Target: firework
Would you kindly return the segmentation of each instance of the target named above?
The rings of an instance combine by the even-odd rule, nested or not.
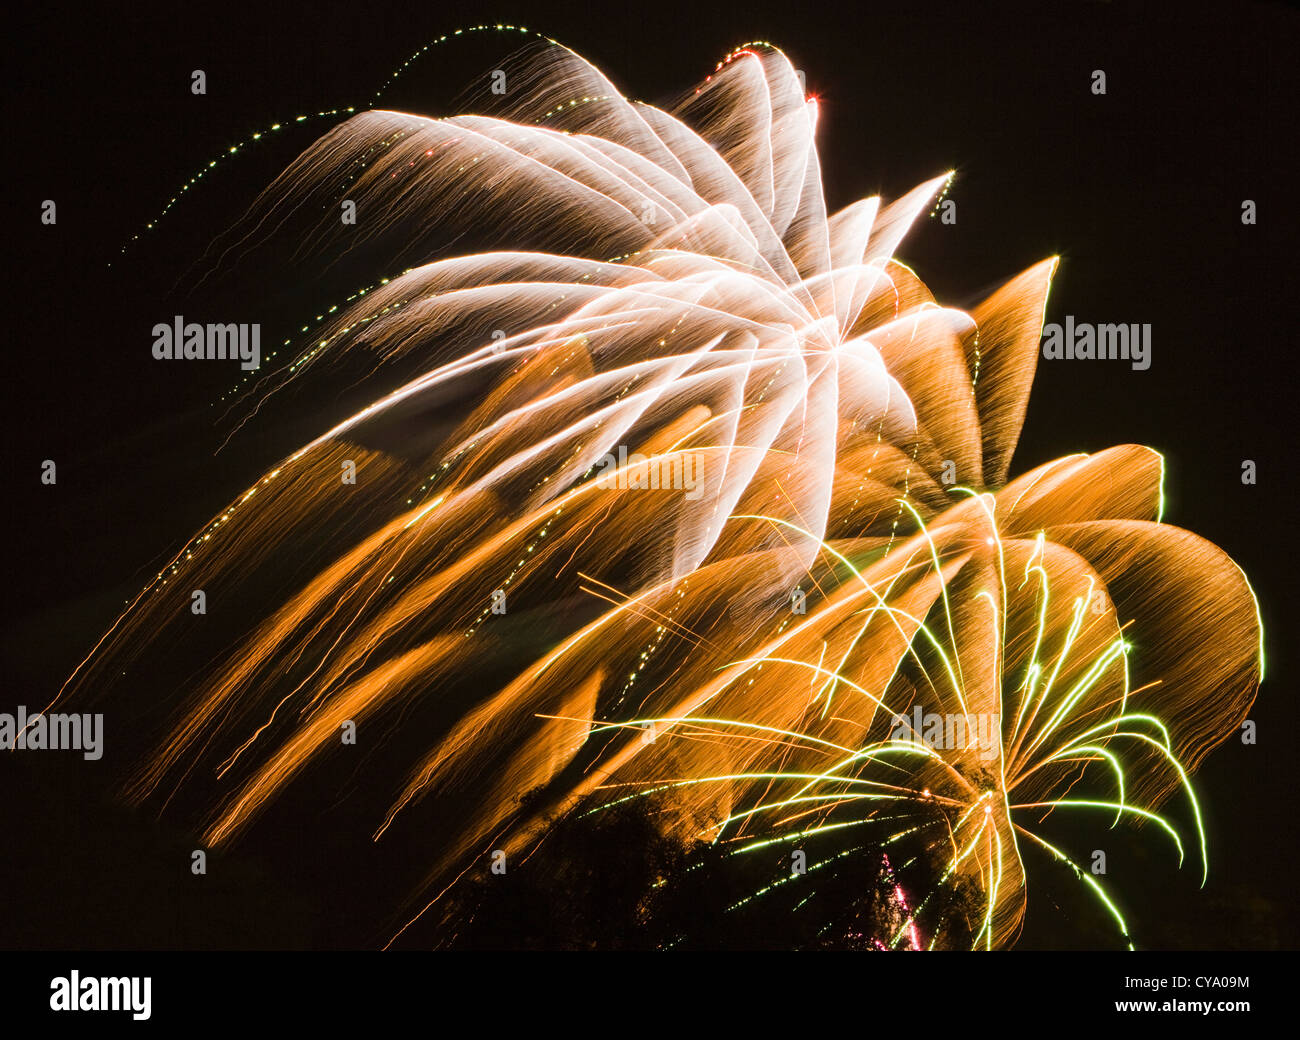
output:
[[[996,494],[971,497],[972,508],[955,507],[887,554],[853,543],[829,544],[817,584],[825,593],[816,610],[762,636],[742,659],[724,663],[680,701],[665,696],[648,714],[608,727],[628,732],[605,774],[581,793],[587,798],[612,805],[665,789],[674,791],[686,826],[742,855],[778,845],[790,849],[833,835],[845,850],[895,848],[910,861],[942,864],[932,889],[980,893],[977,921],[948,921],[945,893],[926,892],[889,941],[914,943],[918,923],[930,944],[947,945],[954,929],[986,947],[1007,945],[1019,931],[1027,895],[1025,862],[1042,855],[1065,863],[1090,887],[1128,940],[1123,915],[1095,878],[1038,831],[1055,811],[1092,811],[1107,825],[1144,820],[1169,837],[1177,859],[1207,870],[1205,836],[1187,772],[1244,717],[1257,676],[1253,597],[1243,577],[1220,551],[1187,533],[1132,516],[1038,527],[1024,489],[1047,475],[1037,471]],[[1185,827],[1155,812],[1168,793],[1182,793]],[[753,894],[762,899],[775,885],[810,885],[795,875]],[[1060,487],[1075,498],[1080,485]]]
[[[828,214],[815,145],[817,109],[782,53],[762,43],[741,47],[674,107],[630,102],[593,65],[550,41],[529,47],[501,71],[522,88],[484,97],[476,114],[437,119],[379,109],[351,116],[310,147],[267,189],[219,252],[238,257],[281,235],[311,258],[366,245],[404,272],[328,311],[318,334],[258,384],[251,415],[281,391],[358,361],[371,403],[281,462],[212,520],[141,593],[72,676],[59,698],[111,694],[122,678],[163,685],[190,669],[181,639],[191,590],[221,585],[229,614],[254,620],[202,675],[126,788],[131,801],[196,814],[208,844],[234,841],[295,781],[325,782],[348,723],[390,749],[361,796],[375,810],[374,841],[432,812],[440,836],[404,920],[418,919],[495,848],[513,856],[533,846],[557,817],[669,790],[664,831],[747,850],[835,832],[854,848],[892,849],[900,872],[924,850],[944,861],[932,888],[979,891],[978,946],[1006,945],[1023,919],[1029,846],[1066,861],[1027,821],[1078,808],[1151,821],[1204,864],[1203,833],[1186,842],[1156,810],[1245,715],[1260,674],[1258,616],[1245,578],[1214,546],[1160,522],[1161,459],[1134,445],[1063,459],[1006,482],[1030,390],[1054,258],[1028,269],[969,312],[942,306],[894,254],[907,229],[943,195],[947,174],[886,205],[873,197]],[[944,944],[946,902],[896,883],[903,920],[885,945]],[[950,749],[898,724],[927,715],[987,720],[980,740]],[[447,243],[472,233],[479,251],[435,259]],[[352,229],[332,217],[345,200],[366,217]]]

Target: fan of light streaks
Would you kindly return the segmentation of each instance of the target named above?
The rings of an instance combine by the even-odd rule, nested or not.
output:
[[[1205,836],[1186,772],[1244,716],[1256,676],[1254,604],[1244,577],[1220,551],[1192,535],[1124,513],[1121,501],[1110,503],[1119,517],[1072,523],[1062,501],[1063,523],[1035,529],[1035,513],[1049,502],[1028,502],[1023,490],[1046,475],[1038,471],[995,494],[970,498],[885,555],[860,541],[830,544],[815,584],[826,593],[816,609],[744,647],[714,675],[692,674],[629,720],[604,728],[626,736],[577,795],[610,805],[667,789],[681,806],[683,828],[745,853],[839,831],[844,840],[919,852],[944,865],[935,886],[967,885],[982,893],[984,918],[969,929],[980,946],[1006,946],[1019,932],[1027,894],[1024,863],[1037,852],[1069,863],[1128,936],[1120,911],[1092,876],[1036,830],[1056,810],[1091,810],[1106,824],[1148,820],[1170,838],[1179,864],[1187,854],[1206,870]],[[947,945],[945,905],[924,896],[891,943],[905,942],[918,922],[930,944]],[[1166,794],[1182,789],[1187,831],[1154,811]],[[918,711],[947,723],[934,731],[916,721]],[[713,639],[707,620],[693,630]],[[810,883],[794,876],[773,886]],[[1063,484],[1071,496],[1088,484]]]
[[[1125,785],[1099,801],[1121,816],[1148,814],[1245,715],[1259,677],[1257,610],[1241,572],[1215,547],[1159,521],[1160,457],[1132,445],[1060,460],[1006,483],[1029,392],[1054,258],[1028,269],[969,312],[942,306],[894,254],[911,224],[933,206],[951,178],[942,175],[888,205],[873,197],[828,213],[816,147],[817,110],[785,56],[764,43],[741,47],[674,107],[632,103],[592,64],[548,41],[505,63],[506,95],[485,94],[477,113],[438,120],[390,110],[358,113],[311,145],[265,192],[219,251],[229,265],[270,238],[297,242],[304,262],[366,245],[407,270],[336,311],[292,363],[265,377],[256,407],[347,357],[363,357],[372,404],[293,454],[214,519],[139,596],[77,669],[59,697],[100,695],[183,668],[190,589],[216,587],[248,628],[202,676],[127,792],[133,800],[167,807],[182,789],[198,799],[209,844],[234,840],[294,781],[354,768],[338,738],[344,721],[412,756],[377,767],[375,841],[436,804],[442,834],[410,907],[417,918],[492,849],[525,850],[556,814],[626,796],[625,785],[676,787],[676,810],[664,825],[717,840],[797,840],[799,827],[864,826],[883,847],[908,837],[951,852],[943,879],[977,883],[987,904],[981,946],[1014,939],[1026,899],[1021,814],[1064,805],[1081,771]],[[890,711],[998,714],[996,757],[882,739]],[[943,942],[923,897],[908,914],[908,944]],[[696,473],[699,486],[644,488],[649,473]],[[465,235],[479,251],[429,261]],[[357,203],[355,228],[337,220],[342,199]],[[402,452],[369,448],[380,429]],[[355,486],[339,480],[346,460],[358,466]],[[612,482],[602,459],[627,458]]]

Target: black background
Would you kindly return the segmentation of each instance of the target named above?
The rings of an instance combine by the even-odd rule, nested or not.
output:
[[[190,176],[254,131],[302,113],[362,103],[422,44],[457,27],[504,20],[543,31],[584,54],[634,98],[666,101],[694,83],[737,43],[767,39],[787,52],[821,102],[820,148],[831,207],[880,191],[889,198],[954,167],[958,224],[923,223],[899,251],[943,302],[968,306],[1038,259],[1061,255],[1048,320],[1152,323],[1153,365],[1140,373],[1119,362],[1041,364],[1013,474],[1064,454],[1137,441],[1167,455],[1166,518],[1224,547],[1252,579],[1265,618],[1269,673],[1253,711],[1260,743],[1219,748],[1196,777],[1211,839],[1211,880],[1204,890],[1150,838],[1110,839],[1110,880],[1141,946],[1172,948],[1294,948],[1297,934],[1295,793],[1300,775],[1294,693],[1295,145],[1300,17],[1280,5],[1109,3],[1022,4],[757,4],[701,1],[693,4],[273,4],[230,6],[40,4],[13,13],[5,69],[6,340],[4,439],[7,537],[2,711],[43,704],[162,559],[267,465],[328,423],[337,402],[325,401],[308,425],[271,422],[212,457],[225,432],[211,403],[234,380],[233,366],[162,366],[149,356],[151,324],[185,310],[171,286],[271,177],[331,123],[315,120],[214,171],[123,257],[118,253]],[[187,871],[193,838],[114,804],[105,763],[61,755],[0,757],[0,947],[321,946],[321,916],[345,914],[279,860],[237,850],[201,881]],[[383,102],[437,116],[502,45],[432,51]],[[1048,876],[1032,893],[1025,946],[1107,945],[1106,930],[1080,920],[1067,877]],[[264,328],[264,350],[338,294],[304,288],[287,273],[251,288],[281,321]],[[40,485],[40,462],[59,462],[57,487]],[[57,200],[58,225],[40,225],[41,200]],[[190,70],[207,71],[207,96],[190,94]],[[1241,460],[1258,462],[1258,486],[1241,485]],[[1242,200],[1258,203],[1258,225],[1241,225]],[[1106,71],[1108,94],[1091,95],[1091,70]]]

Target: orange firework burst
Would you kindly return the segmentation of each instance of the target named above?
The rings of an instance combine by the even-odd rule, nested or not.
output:
[[[628,101],[593,65],[549,42],[527,50],[502,73],[528,85],[452,119],[373,110],[349,118],[306,150],[257,201],[235,244],[248,248],[273,228],[324,254],[340,248],[338,223],[302,224],[346,199],[367,216],[350,237],[406,262],[418,229],[484,237],[484,250],[413,267],[333,312],[320,334],[264,385],[265,396],[347,359],[362,359],[373,403],[285,459],[203,529],[139,596],[72,676],[59,697],[104,693],[124,671],[158,677],[182,667],[190,590],[220,586],[230,611],[255,622],[202,676],[126,789],[133,802],[196,806],[209,844],[232,842],[294,781],[328,782],[330,763],[352,770],[338,733],[349,725],[395,749],[371,774],[375,841],[426,811],[440,833],[407,920],[422,914],[491,852],[529,850],[557,817],[653,793],[669,795],[663,830],[745,851],[832,834],[909,862],[923,851],[940,864],[931,888],[976,888],[981,908],[968,930],[982,947],[1011,943],[1023,921],[1029,849],[1069,860],[1032,828],[1045,814],[1080,809],[1151,822],[1204,864],[1204,838],[1186,774],[1245,717],[1261,674],[1259,618],[1245,577],[1215,546],[1161,522],[1161,458],[1135,445],[1061,459],[1007,482],[1032,380],[1054,258],[1030,267],[969,312],[941,305],[894,254],[907,229],[943,195],[947,174],[886,205],[873,197],[828,214],[815,144],[817,112],[786,57],[766,44],[743,46],[675,107]],[[945,945],[952,927],[941,899],[914,891],[890,943]],[[1196,832],[1188,843],[1155,808],[1177,790],[1189,796]],[[373,447],[413,415],[428,420],[400,454]]]

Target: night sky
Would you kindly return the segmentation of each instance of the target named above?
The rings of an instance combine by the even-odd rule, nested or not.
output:
[[[1040,362],[1013,475],[1062,455],[1132,442],[1154,446],[1167,457],[1165,520],[1210,539],[1240,563],[1260,597],[1269,671],[1253,711],[1259,743],[1220,747],[1195,777],[1211,841],[1208,886],[1148,834],[1112,841],[1110,880],[1140,946],[1151,948],[1294,948],[1297,833],[1293,800],[1300,778],[1295,702],[1295,141],[1300,17],[1278,5],[1089,3],[835,4],[398,4],[30,5],[13,14],[6,65],[8,338],[4,449],[9,529],[0,711],[43,704],[164,558],[265,468],[344,413],[340,399],[301,404],[212,454],[227,432],[211,404],[235,377],[234,363],[167,367],[150,357],[151,325],[178,313],[264,321],[263,344],[277,344],[338,285],[303,285],[284,269],[173,293],[174,286],[271,178],[332,123],[314,121],[218,170],[180,201],[157,232],[118,254],[190,176],[251,131],[297,113],[362,103],[421,44],[456,27],[505,20],[545,32],[584,54],[633,98],[667,102],[702,77],[736,44],[765,39],[785,50],[821,102],[820,149],[830,209],[878,192],[890,198],[952,168],[958,223],[920,222],[899,251],[942,302],[966,307],[1041,258],[1061,255],[1047,319],[1152,324],[1153,357],[1147,372],[1120,362]],[[114,803],[112,745],[99,764],[68,755],[0,756],[0,882],[9,906],[0,917],[0,948],[311,947],[351,942],[329,920],[361,910],[325,906],[313,868],[291,867],[292,830],[278,847],[236,848],[200,887],[184,865],[195,838]],[[1065,875],[1051,875],[1032,893],[1023,947],[1114,946]],[[449,50],[405,76],[385,105],[439,116],[503,48],[499,42]],[[41,200],[57,200],[58,225],[40,226]],[[57,487],[39,483],[44,458],[59,461]],[[190,70],[206,70],[207,95],[190,94]],[[1258,485],[1240,483],[1243,459],[1258,463]],[[130,728],[131,705],[117,705],[110,725]],[[1244,199],[1258,204],[1258,224],[1242,226]],[[1094,69],[1106,71],[1106,96],[1089,91]]]

